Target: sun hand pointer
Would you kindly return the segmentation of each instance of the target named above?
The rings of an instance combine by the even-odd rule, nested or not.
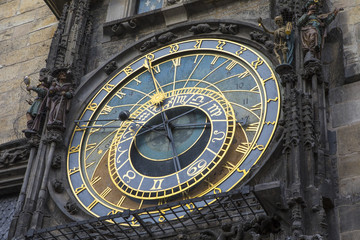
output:
[[[150,73],[151,74],[156,93],[151,97],[151,100],[154,105],[158,105],[162,103],[165,100],[166,96],[159,83],[156,79],[154,75],[153,68],[151,64],[151,60],[149,58],[145,58],[144,64],[143,65]]]

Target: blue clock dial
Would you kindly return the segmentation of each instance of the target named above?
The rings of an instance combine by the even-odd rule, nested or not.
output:
[[[107,81],[89,102],[80,117],[82,124],[74,129],[68,152],[68,175],[70,184],[76,197],[86,210],[97,216],[110,214],[127,209],[137,209],[170,201],[184,199],[228,191],[237,186],[259,160],[267,148],[276,129],[280,111],[280,91],[277,78],[268,60],[258,52],[246,45],[222,39],[194,39],[168,45],[135,59],[131,64],[120,68],[117,74]],[[129,119],[122,122],[115,120],[121,111],[130,111]],[[158,215],[154,221],[161,221]]]

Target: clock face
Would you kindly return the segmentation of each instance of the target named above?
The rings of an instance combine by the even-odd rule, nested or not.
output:
[[[116,75],[107,81],[89,102],[79,118],[79,123],[74,129],[68,150],[67,165],[67,175],[74,195],[84,208],[97,217],[128,210],[133,210],[180,200],[228,191],[239,185],[249,171],[259,160],[267,148],[276,128],[280,110],[280,92],[277,79],[266,58],[248,46],[226,40],[212,39],[193,39],[166,46],[136,59],[130,64],[120,69]],[[163,221],[162,216],[154,216],[155,221]],[[119,113],[122,117],[123,121],[119,121]]]

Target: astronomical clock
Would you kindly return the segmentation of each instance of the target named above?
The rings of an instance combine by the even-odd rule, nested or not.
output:
[[[104,216],[128,210],[134,210],[176,201],[229,191],[241,185],[244,178],[263,155],[267,149],[276,129],[280,112],[280,92],[278,80],[270,62],[262,53],[245,44],[220,38],[193,38],[173,42],[133,58],[129,63],[120,67],[109,77],[98,80],[102,83],[84,105],[72,131],[67,152],[67,175],[73,195],[86,211],[95,216]],[[160,222],[165,220],[158,214],[153,220]]]

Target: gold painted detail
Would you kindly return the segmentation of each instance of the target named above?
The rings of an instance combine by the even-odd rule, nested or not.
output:
[[[155,105],[160,105],[166,98],[166,94],[162,92],[157,92],[159,93],[155,93],[151,98],[151,103]]]

